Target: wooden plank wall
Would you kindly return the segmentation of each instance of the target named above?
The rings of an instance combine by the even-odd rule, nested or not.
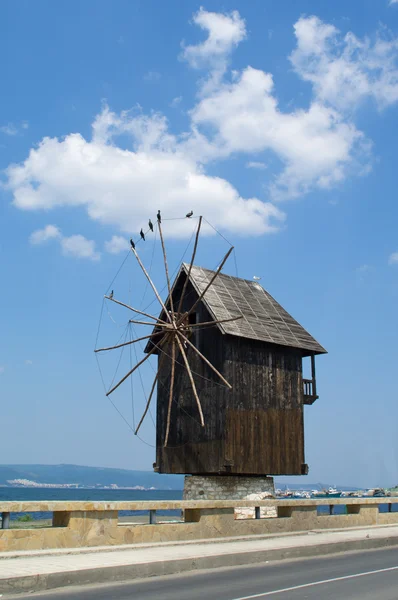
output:
[[[170,361],[166,359],[160,372],[160,382],[158,386],[157,419],[157,465],[161,473],[176,473],[209,474],[224,473],[254,475],[285,475],[301,474],[301,466],[304,461],[302,359],[300,351],[234,336],[222,335],[215,326],[198,333],[195,342],[202,353],[222,372],[234,389],[229,390],[220,384],[217,377],[190,348],[187,352],[200,397],[205,419],[205,429],[200,426],[198,410],[185,369],[177,365],[175,390],[171,418],[171,424],[168,447],[163,448],[166,425],[170,374]],[[202,303],[198,308],[198,321],[211,321],[211,316]],[[196,293],[189,283],[184,311],[193,303]],[[182,363],[182,358],[178,353],[177,362]]]

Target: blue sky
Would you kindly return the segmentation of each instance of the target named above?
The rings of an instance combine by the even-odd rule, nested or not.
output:
[[[0,301],[0,381],[2,404],[0,454],[2,463],[72,463],[150,470],[154,457],[154,426],[148,418],[138,440],[105,397],[93,352],[103,296],[128,253],[128,239],[162,209],[172,272],[192,246],[193,221],[173,220],[191,210],[202,215],[235,246],[235,258],[226,265],[226,272],[248,278],[262,276],[261,284],[330,351],[317,361],[319,400],[305,410],[306,454],[311,480],[363,485],[382,485],[398,483],[397,388],[398,217],[396,175],[398,96],[398,1],[364,0],[360,3],[300,1],[206,2],[165,3],[152,1],[31,2],[18,0],[0,5],[2,104],[0,127],[0,244],[3,290]],[[144,308],[153,298],[130,255],[113,285],[116,295]],[[138,376],[115,394],[114,403],[132,426],[146,401]],[[213,269],[230,245],[205,226],[196,263]],[[105,306],[98,339],[106,345],[125,335],[126,312]],[[151,236],[138,248],[158,287],[165,285],[158,240]],[[120,355],[105,356],[100,364],[107,384],[112,379]],[[151,367],[142,372],[145,392],[150,388]],[[123,354],[119,373],[136,357]]]

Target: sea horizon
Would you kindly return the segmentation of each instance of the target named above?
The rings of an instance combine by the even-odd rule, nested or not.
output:
[[[137,490],[111,489],[67,488],[42,488],[4,487],[0,486],[0,502],[9,501],[23,502],[48,501],[110,501],[114,502],[127,501],[182,500],[183,490]],[[29,512],[33,520],[43,520],[52,518],[52,512]],[[145,514],[145,511],[120,511],[120,516],[129,516],[135,514]],[[11,519],[18,519],[20,513],[11,513]]]

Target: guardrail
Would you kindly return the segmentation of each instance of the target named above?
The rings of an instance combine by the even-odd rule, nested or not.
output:
[[[0,513],[2,517],[2,528],[0,532],[0,552],[35,549],[77,547],[145,543],[160,541],[180,541],[196,539],[262,534],[269,534],[331,528],[367,526],[385,524],[398,524],[398,497],[379,498],[350,498],[306,499],[230,500],[150,501],[94,502],[78,501],[0,502]],[[52,525],[45,527],[33,527],[27,522],[24,529],[10,527],[12,513],[31,513],[36,512],[52,512]],[[149,516],[149,523],[119,522],[119,511],[145,511]],[[156,516],[163,511],[181,511],[182,517],[179,521],[157,522]],[[339,506],[344,508],[344,514],[336,514]],[[387,506],[386,512],[379,512],[382,505]],[[326,514],[318,514],[321,509]]]

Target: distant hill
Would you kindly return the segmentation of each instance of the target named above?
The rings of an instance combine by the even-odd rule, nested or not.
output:
[[[147,488],[179,490],[183,488],[183,476],[177,475],[163,475],[148,471],[138,471],[110,468],[91,467],[75,465],[63,464],[59,465],[0,465],[0,485],[9,485],[9,481],[24,479],[42,484],[77,484],[81,487],[101,487],[110,486],[115,484],[119,487],[131,487],[140,486]]]
[[[60,485],[71,484],[76,484],[80,487],[108,487],[114,485],[121,487],[131,487],[140,486],[147,489],[152,487],[161,490],[183,490],[184,479],[182,475],[164,475],[155,473],[151,471],[141,471],[111,468],[91,467],[65,464],[57,465],[38,465],[0,465],[0,485],[10,485],[9,481],[20,480],[27,480],[42,484]],[[320,489],[327,488],[331,484],[317,483],[307,483],[306,479],[301,480],[298,476],[293,482],[282,482],[275,478],[275,487],[295,489]],[[338,489],[355,491],[356,487],[338,486]]]

